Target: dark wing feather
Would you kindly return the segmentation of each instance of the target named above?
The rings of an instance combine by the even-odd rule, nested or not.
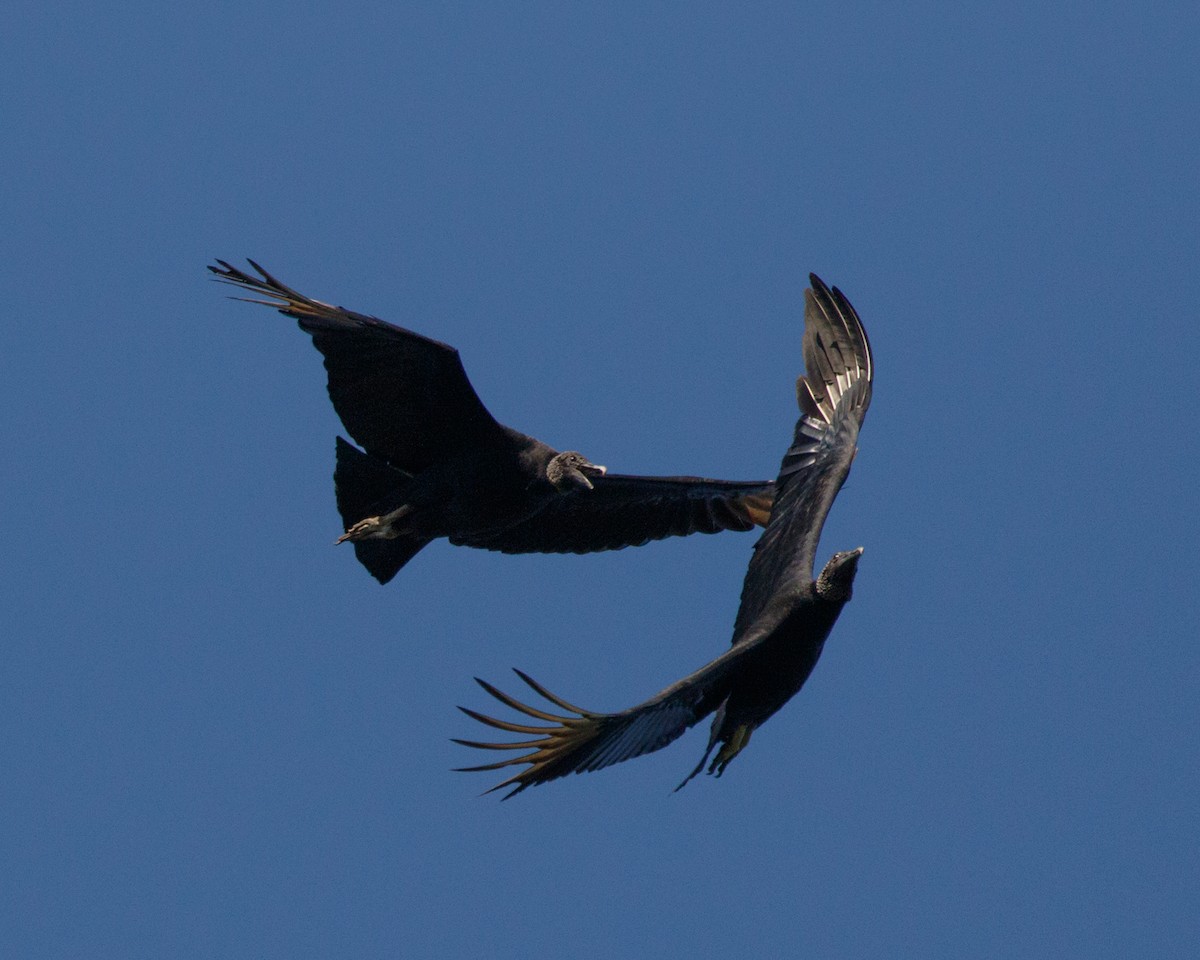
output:
[[[593,490],[576,490],[550,499],[546,506],[535,515],[511,527],[485,535],[450,538],[453,543],[511,553],[537,552],[560,553],[582,553],[636,546],[667,537],[732,530],[744,531],[767,523],[773,495],[772,482],[737,482],[688,477],[642,477],[611,474],[593,479]]]
[[[489,792],[513,786],[506,799],[526,788],[572,774],[597,770],[665,747],[722,704],[752,652],[753,642],[732,649],[638,706],[616,713],[598,713],[581,709],[556,696],[519,670],[514,671],[540,696],[569,715],[550,713],[523,703],[476,677],[483,689],[509,707],[543,724],[512,723],[460,707],[465,714],[491,727],[516,734],[534,735],[534,739],[506,743],[485,742],[454,739],[458,743],[478,749],[522,751],[520,755],[485,765],[459,768],[464,771],[489,771],[526,763],[530,766],[491,788]]]
[[[325,358],[330,398],[347,431],[366,451],[409,473],[418,473],[466,445],[484,443],[497,437],[502,429],[481,402],[466,375],[456,349],[381,320],[308,298],[278,281],[252,260],[250,264],[262,277],[254,277],[221,260],[208,268],[223,281],[271,299],[243,299],[275,308],[298,321]]]
[[[805,330],[803,345],[806,374],[797,380],[797,395],[802,414],[796,424],[793,443],[782,460],[770,522],[756,545],[745,579],[732,642],[736,645],[773,599],[793,585],[808,585],[812,579],[815,553],[825,518],[852,465],[859,431],[871,399],[873,372],[869,342],[855,309],[836,287],[831,290],[815,275],[810,275],[811,289],[806,290]]]

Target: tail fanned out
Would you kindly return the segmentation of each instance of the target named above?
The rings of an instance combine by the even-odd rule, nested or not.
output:
[[[377,458],[364,453],[339,436],[336,451],[335,486],[338,509],[346,529],[367,517],[386,513],[403,503],[405,490],[411,478]],[[429,542],[429,538],[407,533],[393,539],[367,539],[354,542],[355,554],[360,563],[382,584],[389,582],[404,565]]]

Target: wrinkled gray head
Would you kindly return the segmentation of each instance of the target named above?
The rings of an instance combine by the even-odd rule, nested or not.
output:
[[[851,599],[853,583],[857,570],[858,562],[864,549],[860,547],[853,550],[835,553],[826,564],[816,583],[816,592],[822,598],[832,602],[845,603]]]
[[[556,454],[549,462],[546,469],[546,476],[549,481],[559,492],[564,493],[577,488],[590,490],[594,487],[588,476],[603,476],[606,472],[606,467],[593,464],[575,450]]]

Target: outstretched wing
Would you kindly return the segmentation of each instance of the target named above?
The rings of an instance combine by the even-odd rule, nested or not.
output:
[[[735,623],[733,643],[738,644],[772,599],[794,585],[806,585],[812,581],[814,557],[825,518],[850,469],[855,454],[858,433],[871,400],[873,371],[869,341],[856,311],[838,288],[829,289],[815,274],[810,274],[811,289],[805,291],[805,328],[803,346],[806,374],[797,380],[797,395],[802,414],[796,424],[793,442],[782,460],[770,522],[755,547],[744,583],[739,611]]]
[[[594,490],[576,490],[551,498],[544,508],[533,516],[513,526],[487,535],[450,538],[453,543],[505,552],[585,553],[640,545],[668,537],[729,530],[744,531],[767,523],[775,486],[770,481],[740,482],[687,477],[641,477],[610,474],[593,478]]]
[[[485,725],[508,732],[534,735],[535,739],[509,743],[484,742],[455,739],[457,743],[478,749],[522,751],[521,755],[485,765],[459,768],[464,771],[491,771],[525,763],[530,766],[486,791],[491,792],[512,786],[505,800],[526,788],[572,774],[597,770],[665,747],[706,716],[721,706],[752,654],[753,644],[746,644],[730,650],[638,706],[616,713],[599,713],[581,709],[556,696],[518,669],[515,673],[540,696],[569,715],[551,713],[523,703],[481,679],[475,678],[483,689],[510,708],[548,725],[521,724],[497,719],[464,707],[458,709]]]
[[[416,473],[468,444],[485,443],[503,430],[481,402],[466,375],[457,351],[452,347],[372,317],[310,299],[278,281],[254,261],[248,261],[261,277],[252,276],[220,259],[210,270],[222,281],[270,299],[240,298],[276,308],[296,320],[325,358],[330,398],[347,431],[366,451],[407,472]]]

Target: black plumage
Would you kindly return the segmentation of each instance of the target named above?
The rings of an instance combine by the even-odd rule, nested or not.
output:
[[[456,544],[506,552],[589,552],[634,546],[671,536],[749,529],[767,522],[774,489],[769,481],[743,482],[687,477],[642,477],[610,474],[575,451],[562,452],[497,422],[480,401],[454,348],[378,319],[311,299],[282,284],[251,260],[259,278],[219,260],[209,268],[221,280],[269,299],[240,298],[276,308],[296,320],[324,356],[330,398],[348,433],[362,450],[338,437],[335,476],[337,503],[347,531],[341,540],[353,541],[358,558],[381,583],[387,583],[428,541],[443,536]]]
[[[841,292],[810,274],[811,289],[807,290],[803,347],[806,374],[796,381],[801,416],[779,470],[770,520],[756,545],[744,582],[730,650],[638,706],[614,714],[583,710],[556,696],[519,670],[518,677],[565,715],[528,706],[482,680],[476,681],[498,701],[543,724],[513,723],[460,707],[470,716],[488,726],[534,737],[517,743],[456,741],[480,749],[521,751],[521,755],[464,770],[490,770],[528,763],[527,767],[491,789],[513,788],[506,796],[565,775],[596,770],[662,748],[705,717],[715,713],[705,755],[683,783],[701,771],[715,747],[721,745],[707,772],[720,775],[757,728],[798,692],[814,668],[841,609],[849,601],[862,548],[834,554],[814,581],[813,564],[822,525],[855,457],[858,434],[872,396],[872,362],[868,340],[858,316]]]

